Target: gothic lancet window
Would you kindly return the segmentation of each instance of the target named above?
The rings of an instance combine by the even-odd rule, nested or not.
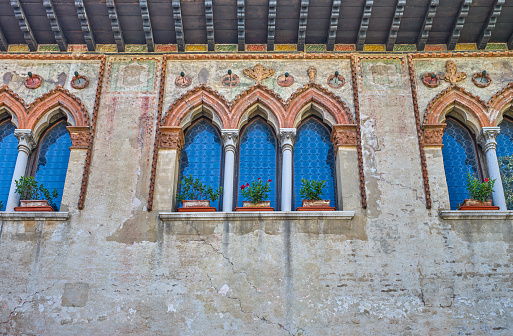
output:
[[[334,151],[328,128],[314,117],[310,117],[300,125],[297,132],[293,155],[294,177],[294,202],[296,208],[302,206],[302,197],[300,196],[301,180],[303,177],[307,180],[326,180],[326,185],[324,192],[323,199],[330,200],[331,206],[336,206],[335,195],[335,160]]]
[[[465,126],[455,119],[449,117],[446,121],[446,127],[443,136],[443,146],[442,150],[444,163],[445,174],[448,187],[449,196],[451,209],[457,209],[464,200],[469,197],[466,185],[466,173],[474,174],[479,179],[479,174],[475,140],[473,136]]]
[[[506,163],[507,157],[511,157],[513,154],[513,120],[505,117],[499,126],[500,126],[500,134],[496,137],[497,145],[497,156],[499,159],[499,163],[501,167],[502,180],[504,188],[505,196],[507,200],[512,198],[513,186],[509,185],[511,182],[511,176],[513,173]],[[511,203],[510,201],[507,208],[511,210]]]
[[[220,186],[221,178],[221,166],[222,144],[221,138],[217,129],[205,118],[201,118],[187,129],[184,136],[184,144],[180,158],[180,182],[184,176],[192,175],[194,178],[198,178],[202,183],[215,189]],[[210,204],[213,207],[218,208],[219,200]]]
[[[10,119],[0,121],[0,200],[3,204],[4,210],[6,205],[15,165],[18,151],[17,149],[18,141],[14,135],[15,126],[11,123]]]

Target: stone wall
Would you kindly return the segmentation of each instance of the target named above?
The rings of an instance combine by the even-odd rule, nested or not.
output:
[[[425,72],[444,73],[449,59],[468,77],[455,84],[478,104],[481,98],[484,112],[493,125],[492,96],[513,81],[512,56],[450,58],[404,55],[360,55],[353,56],[305,58],[225,59],[116,55],[107,57],[105,75],[101,77],[100,60],[40,60],[31,58],[0,60],[0,72],[6,85],[28,104],[60,84],[81,99],[92,117],[97,86],[102,85],[84,207],[78,210],[80,183],[85,165],[85,151],[71,153],[61,213],[49,215],[0,213],[0,333],[10,335],[203,335],[361,335],[510,335],[513,327],[512,267],[513,215],[507,212],[480,215],[450,212],[440,149],[419,147],[418,123],[422,123],[430,101],[443,98],[453,84],[444,80],[432,89],[421,83]],[[197,108],[186,94],[201,85],[210,88],[225,105],[229,121],[232,102],[247,99],[256,82],[243,72],[259,64],[274,71],[273,75],[261,81],[262,90],[273,96],[286,114],[288,103],[313,82],[324,95],[346,106],[360,130],[361,166],[356,147],[339,148],[338,179],[344,211],[316,214],[280,213],[261,215],[224,214],[190,215],[174,213],[173,196],[176,183],[177,149],[159,149],[155,144],[159,126],[181,96],[190,110]],[[43,77],[45,85],[30,91],[20,84],[28,70]],[[89,78],[89,87],[80,91],[68,86],[75,70]],[[493,83],[482,89],[472,84],[472,75],[487,69]],[[220,82],[229,69],[241,79],[238,87],[228,88]],[[339,90],[327,85],[327,78],[337,70],[346,82]],[[290,87],[280,87],[275,79],[287,72],[295,79]],[[305,99],[305,105],[331,118],[320,102]],[[187,88],[177,87],[175,81],[182,71],[193,82]],[[425,149],[427,176],[423,176],[421,154]],[[430,187],[431,208],[427,207],[425,183]],[[155,200],[151,210],[147,209],[151,189]],[[465,105],[456,100],[447,100],[447,106]],[[265,95],[254,101],[266,108]],[[313,78],[308,75],[309,67],[317,69]],[[154,150],[158,150],[158,162],[153,162]],[[187,118],[176,118],[176,127]],[[416,91],[418,110],[411,92]],[[410,65],[415,83],[411,84]]]

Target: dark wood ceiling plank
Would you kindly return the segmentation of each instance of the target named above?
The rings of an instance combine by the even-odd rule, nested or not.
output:
[[[213,16],[213,7],[212,0],[205,0],[205,9],[206,27],[207,37],[208,51],[214,51],[215,49],[214,23]]]
[[[84,4],[83,0],[75,0],[75,6],[77,10],[77,14],[79,19],[81,23],[81,28],[83,32],[86,44],[89,51],[95,51],[96,43],[94,37],[89,20],[87,14]]]
[[[305,49],[306,31],[307,27],[307,23],[309,4],[309,0],[301,0],[300,16],[299,20],[298,37],[297,50],[300,51],[304,51]]]
[[[125,43],[122,30],[119,21],[118,14],[115,2],[115,0],[106,0],[106,4],[108,9],[109,18],[111,21],[111,25],[114,37],[118,52],[125,52]]]
[[[269,9],[268,11],[267,40],[267,51],[274,51],[275,38],[276,24],[276,15],[277,1],[275,0],[269,0],[269,4],[268,5]]]
[[[182,20],[181,7],[180,0],[173,0],[172,5],[173,11],[173,15],[175,27],[175,31],[178,50],[179,51],[185,51],[185,44],[184,37]]]
[[[397,3],[394,14],[391,27],[388,35],[386,47],[388,51],[392,51],[397,38],[401,23],[401,20],[404,14],[404,10],[406,5],[406,0],[397,0]]]
[[[367,0],[365,3],[363,13],[361,19],[360,25],[357,42],[356,43],[356,49],[360,51],[363,50],[364,45],[366,41],[367,32],[369,25],[370,19],[372,14],[373,0]]]
[[[327,45],[327,51],[333,51],[336,38],[339,19],[340,13],[341,0],[333,0],[332,5],[331,12],[329,29]]]
[[[424,50],[426,44],[431,30],[432,29],[433,21],[436,15],[439,3],[439,0],[431,0],[428,6],[424,20],[423,26],[417,39],[417,50],[421,51]]]
[[[493,31],[496,27],[497,20],[500,16],[502,11],[502,7],[505,3],[505,0],[496,0],[491,10],[486,24],[483,28],[478,39],[477,44],[478,49],[485,49],[486,45],[490,39]]]
[[[148,1],[146,0],[140,0],[139,3],[141,11],[141,15],[143,22],[143,29],[147,46],[149,52],[153,52],[155,49],[155,45],[154,40],[151,23],[150,15],[148,5]]]
[[[51,28],[54,33],[55,39],[59,47],[59,51],[67,51],[67,47],[68,43],[64,35],[64,32],[62,28],[52,3],[52,0],[43,0],[43,6],[45,7],[47,16],[50,21]]]
[[[469,11],[472,0],[463,0],[453,29],[450,39],[447,44],[449,50],[453,50],[458,42],[467,16],[468,16]]]
[[[238,45],[238,51],[244,51],[245,49],[245,0],[237,0],[237,23],[238,39],[237,37]]]
[[[1,28],[0,29],[0,50],[3,51],[7,51],[8,49],[8,43],[3,32]]]
[[[38,44],[33,34],[33,32],[22,8],[19,0],[10,0],[10,3],[14,11],[15,16],[18,20],[19,26],[23,34],[25,41],[28,45],[30,51],[37,51]]]

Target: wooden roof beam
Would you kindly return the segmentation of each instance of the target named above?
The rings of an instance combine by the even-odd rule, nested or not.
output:
[[[244,51],[245,49],[245,0],[237,0],[237,7],[238,29],[238,51]]]
[[[109,18],[111,21],[111,25],[118,52],[125,52],[125,44],[122,30],[120,25],[116,7],[115,0],[106,0],[106,4],[108,9]]]
[[[327,51],[333,51],[337,33],[340,13],[341,0],[333,0],[332,5],[330,21],[330,22],[327,45]]]
[[[513,49],[513,33],[512,33],[508,40],[507,45],[509,50]]]
[[[47,16],[50,20],[51,29],[54,33],[55,39],[59,47],[59,50],[66,53],[68,44],[58,19],[51,0],[43,0],[43,6],[45,7]]]
[[[206,27],[207,35],[208,51],[214,51],[215,49],[214,25],[213,16],[213,7],[212,0],[205,0],[205,7]]]
[[[373,4],[373,0],[366,0],[362,17],[356,45],[356,50],[360,51],[363,50],[364,45],[366,40],[367,31],[369,26],[370,19],[371,17]]]
[[[268,24],[267,46],[267,51],[274,51],[275,36],[276,20],[276,16],[277,0],[269,0]]]
[[[8,43],[3,32],[0,27],[0,51],[8,51]]]
[[[154,41],[152,29],[150,15],[148,5],[148,1],[146,0],[141,0],[139,1],[141,12],[141,14],[143,22],[143,28],[145,35],[145,39],[147,44],[148,52],[152,52],[155,50],[155,46]]]
[[[28,46],[30,51],[37,51],[38,44],[33,34],[33,32],[27,19],[23,9],[19,1],[20,0],[10,0],[10,5],[13,7],[15,16],[19,23],[20,28],[23,33],[24,38]]]
[[[95,51],[96,45],[93,34],[84,4],[83,0],[75,0],[75,5],[77,9],[77,14],[81,24],[81,28],[84,34],[84,38],[87,45],[88,51]]]
[[[436,15],[439,3],[439,0],[430,0],[426,13],[423,25],[419,35],[417,39],[417,50],[421,51],[424,50],[426,44],[429,37],[430,31],[432,28],[433,21]]]
[[[298,37],[298,43],[297,45],[298,51],[304,51],[305,49],[306,31],[307,25],[307,21],[309,5],[309,0],[301,0],[300,16],[299,20]]]
[[[458,42],[460,37],[460,33],[464,25],[466,18],[468,15],[470,7],[472,0],[463,0],[457,17],[455,25],[448,43],[448,49],[453,51],[455,47]]]
[[[503,6],[506,0],[496,0],[493,6],[489,15],[488,20],[481,33],[478,39],[477,44],[478,49],[485,49],[486,45],[490,39],[498,18],[501,14],[502,8],[502,4]]]
[[[181,7],[180,0],[173,0],[172,4],[173,10],[173,15],[175,27],[176,40],[178,49],[178,51],[185,51],[185,46],[183,28],[181,11]]]
[[[406,0],[397,0],[397,3],[394,15],[389,33],[386,47],[388,51],[392,51],[394,47],[398,34],[398,33],[400,26],[402,17],[404,13],[404,9],[406,4]]]

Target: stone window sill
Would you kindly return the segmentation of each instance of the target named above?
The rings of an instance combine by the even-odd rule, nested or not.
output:
[[[496,220],[513,219],[513,211],[506,211],[496,210],[492,211],[476,210],[441,210],[440,213],[440,218],[448,220],[467,220],[471,219],[486,220],[484,219]]]
[[[258,211],[254,212],[196,212],[185,213],[171,212],[161,212],[159,216],[161,220],[180,220],[184,219],[191,220],[221,220],[234,219],[238,220],[243,219],[264,219],[303,220],[311,218],[315,219],[318,218],[341,220],[351,220],[354,216],[354,211],[311,211],[299,212],[293,211],[289,212],[273,211]]]
[[[65,221],[69,219],[69,212],[0,212],[0,220],[44,220],[61,221]]]

